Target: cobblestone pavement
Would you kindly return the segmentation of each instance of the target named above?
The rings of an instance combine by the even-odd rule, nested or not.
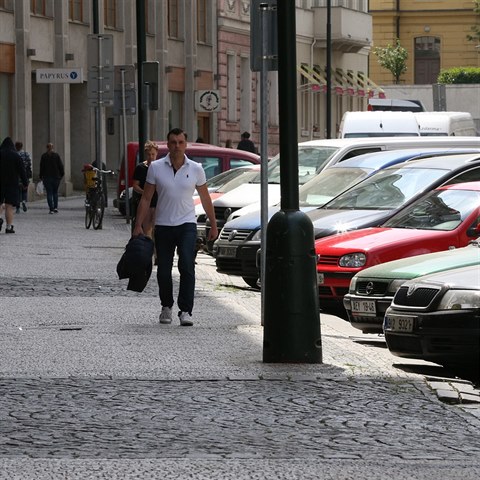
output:
[[[42,203],[32,203],[28,212],[17,216],[15,236],[0,236],[0,479],[318,479],[477,479],[480,475],[480,394],[469,381],[456,378],[437,365],[391,357],[381,337],[359,335],[344,320],[321,314],[323,364],[313,365],[266,364],[262,362],[262,328],[260,324],[260,294],[243,285],[242,280],[216,273],[212,258],[199,254],[197,269],[197,290],[194,327],[160,326],[157,321],[159,308],[154,277],[142,294],[126,291],[126,284],[117,280],[114,270],[130,232],[123,219],[109,211],[102,231],[84,230],[81,197],[61,201],[60,213],[52,219]]]

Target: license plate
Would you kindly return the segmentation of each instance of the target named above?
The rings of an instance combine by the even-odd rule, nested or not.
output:
[[[317,284],[323,284],[324,282],[324,274],[322,273],[318,273],[317,271]]]
[[[384,320],[384,329],[389,331],[400,332],[404,332],[409,333],[413,331],[414,323],[414,317],[394,317],[386,316]]]
[[[219,249],[218,256],[225,257],[236,257],[236,252],[237,248],[235,247],[220,247]]]
[[[351,300],[352,315],[363,316],[376,316],[376,305],[375,301],[371,300]]]

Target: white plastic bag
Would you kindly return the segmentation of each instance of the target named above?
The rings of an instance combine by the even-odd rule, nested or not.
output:
[[[40,196],[44,195],[44,185],[42,180],[41,180],[37,183],[36,187],[36,191],[37,195],[41,195]]]

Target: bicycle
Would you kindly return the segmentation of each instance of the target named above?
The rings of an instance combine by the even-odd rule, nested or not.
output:
[[[87,163],[82,170],[84,173],[86,193],[85,206],[85,226],[88,230],[92,224],[94,229],[96,230],[101,228],[104,215],[105,205],[105,192],[103,184],[103,175],[108,174],[114,175],[113,170],[105,170],[99,169]]]

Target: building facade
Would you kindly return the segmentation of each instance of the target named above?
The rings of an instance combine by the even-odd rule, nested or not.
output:
[[[268,155],[279,152],[278,75],[275,71],[268,72],[266,100],[261,98],[260,73],[251,69],[250,24],[256,2],[248,0],[145,0],[143,4],[145,32],[145,61],[155,66],[154,75],[141,89],[145,102],[153,87],[158,93],[157,109],[138,109],[135,95],[138,90],[138,1],[127,0],[0,0],[0,137],[11,136],[15,140],[21,140],[32,154],[34,179],[38,176],[39,159],[48,142],[52,142],[64,161],[66,173],[63,189],[66,194],[83,186],[82,165],[100,158],[110,168],[115,170],[119,167],[126,141],[138,140],[138,117],[141,112],[147,138],[162,140],[171,127],[180,126],[188,132],[190,141],[202,136],[205,142],[224,146],[229,139],[236,146],[243,131],[249,131],[259,150],[262,121],[268,122]],[[363,109],[369,96],[381,93],[380,89],[367,78],[368,57],[372,40],[372,24],[367,0],[331,0],[331,124],[333,135],[344,111]],[[326,137],[327,0],[295,0],[297,21],[298,135],[300,141]],[[40,82],[38,76],[38,72],[80,70],[84,81],[67,83]],[[127,92],[127,107],[123,116],[118,69],[134,71],[134,91]],[[112,57],[108,65],[102,65],[105,80],[99,84],[98,62],[106,61],[99,37],[112,39]]]
[[[471,34],[471,26],[480,26],[480,16],[474,13],[474,2],[470,0],[370,0],[369,11],[372,17],[374,46],[384,47],[389,44],[394,45],[397,38],[408,52],[407,71],[401,78],[401,84],[436,84],[439,71],[455,67],[480,67],[480,52],[477,43],[468,40],[466,35]],[[381,68],[375,55],[371,55],[369,72],[372,79],[379,84],[386,85],[394,83],[391,73]]]

